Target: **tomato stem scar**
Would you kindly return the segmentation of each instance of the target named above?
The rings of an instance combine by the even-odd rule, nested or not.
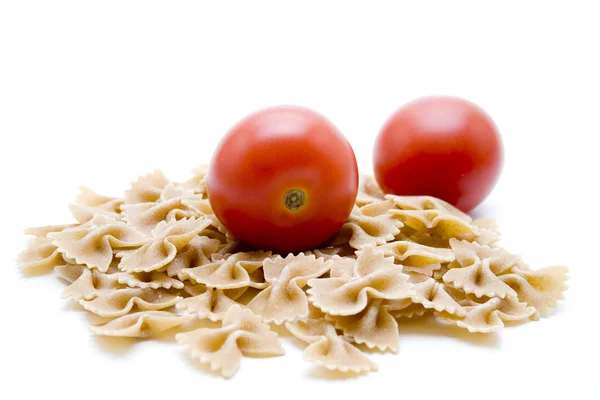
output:
[[[293,188],[295,189],[290,189],[285,193],[283,201],[286,208],[291,211],[296,211],[304,205],[306,197],[304,190]]]

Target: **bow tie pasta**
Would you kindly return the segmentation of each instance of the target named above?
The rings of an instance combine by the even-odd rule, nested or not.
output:
[[[351,215],[336,235],[321,247],[294,254],[277,254],[261,249],[252,249],[236,240],[216,217],[207,196],[206,165],[194,170],[193,177],[181,183],[169,181],[159,170],[137,179],[122,198],[105,196],[84,187],[70,208],[76,222],[27,229],[25,233],[34,237],[16,260],[26,275],[54,272],[68,284],[61,295],[83,309],[103,318],[104,322],[91,328],[96,335],[144,338],[176,334],[177,341],[187,347],[191,356],[227,378],[237,372],[244,357],[270,357],[284,354],[280,340],[272,329],[285,330],[305,343],[304,358],[317,366],[350,375],[378,370],[365,352],[399,352],[403,325],[409,319],[448,323],[468,331],[488,334],[500,330],[507,322],[535,320],[548,315],[564,296],[568,270],[562,266],[533,270],[518,256],[498,247],[499,233],[492,219],[475,220],[444,201],[428,196],[385,196],[372,177],[360,176],[360,191]],[[198,323],[212,327],[189,330]]]

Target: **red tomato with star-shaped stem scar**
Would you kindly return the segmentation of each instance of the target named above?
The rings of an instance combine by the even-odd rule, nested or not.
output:
[[[331,122],[316,112],[298,106],[280,106],[260,111],[245,118],[230,130],[218,145],[209,167],[207,186],[209,200],[216,215],[235,237],[257,248],[282,252],[297,252],[314,248],[325,242],[337,232],[349,215],[354,205],[358,189],[358,173],[355,155],[348,141]]]

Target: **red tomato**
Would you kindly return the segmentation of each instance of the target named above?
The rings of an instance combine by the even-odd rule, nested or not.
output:
[[[337,232],[352,210],[358,190],[358,176],[356,160],[352,149],[346,138],[324,117],[308,109],[294,106],[284,106],[271,108],[252,114],[237,124],[220,142],[209,167],[207,187],[210,202],[216,215],[235,237],[257,248],[288,252],[295,252],[313,248],[324,242]]]
[[[465,212],[469,211],[482,202],[493,188],[500,174],[503,160],[503,152],[501,139],[494,123],[484,111],[466,100],[450,97],[426,97],[409,103],[395,112],[383,127],[376,141],[374,152],[374,163],[376,179],[385,192],[400,195],[431,195],[447,201]]]

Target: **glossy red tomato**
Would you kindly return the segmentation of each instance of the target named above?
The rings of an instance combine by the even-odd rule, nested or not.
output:
[[[445,200],[466,212],[472,209],[485,199],[494,186],[500,174],[503,160],[503,150],[500,136],[494,123],[482,109],[465,100],[452,97],[425,97],[409,103],[395,112],[383,127],[376,141],[374,152],[374,164],[376,179],[385,192],[400,195],[431,195]]]
[[[216,215],[235,237],[257,248],[288,252],[295,252],[313,248],[324,242],[337,232],[352,210],[358,190],[358,176],[356,160],[352,149],[346,138],[324,117],[308,109],[294,106],[282,106],[263,110],[247,117],[231,129],[220,143],[209,166],[207,188],[210,202]]]

